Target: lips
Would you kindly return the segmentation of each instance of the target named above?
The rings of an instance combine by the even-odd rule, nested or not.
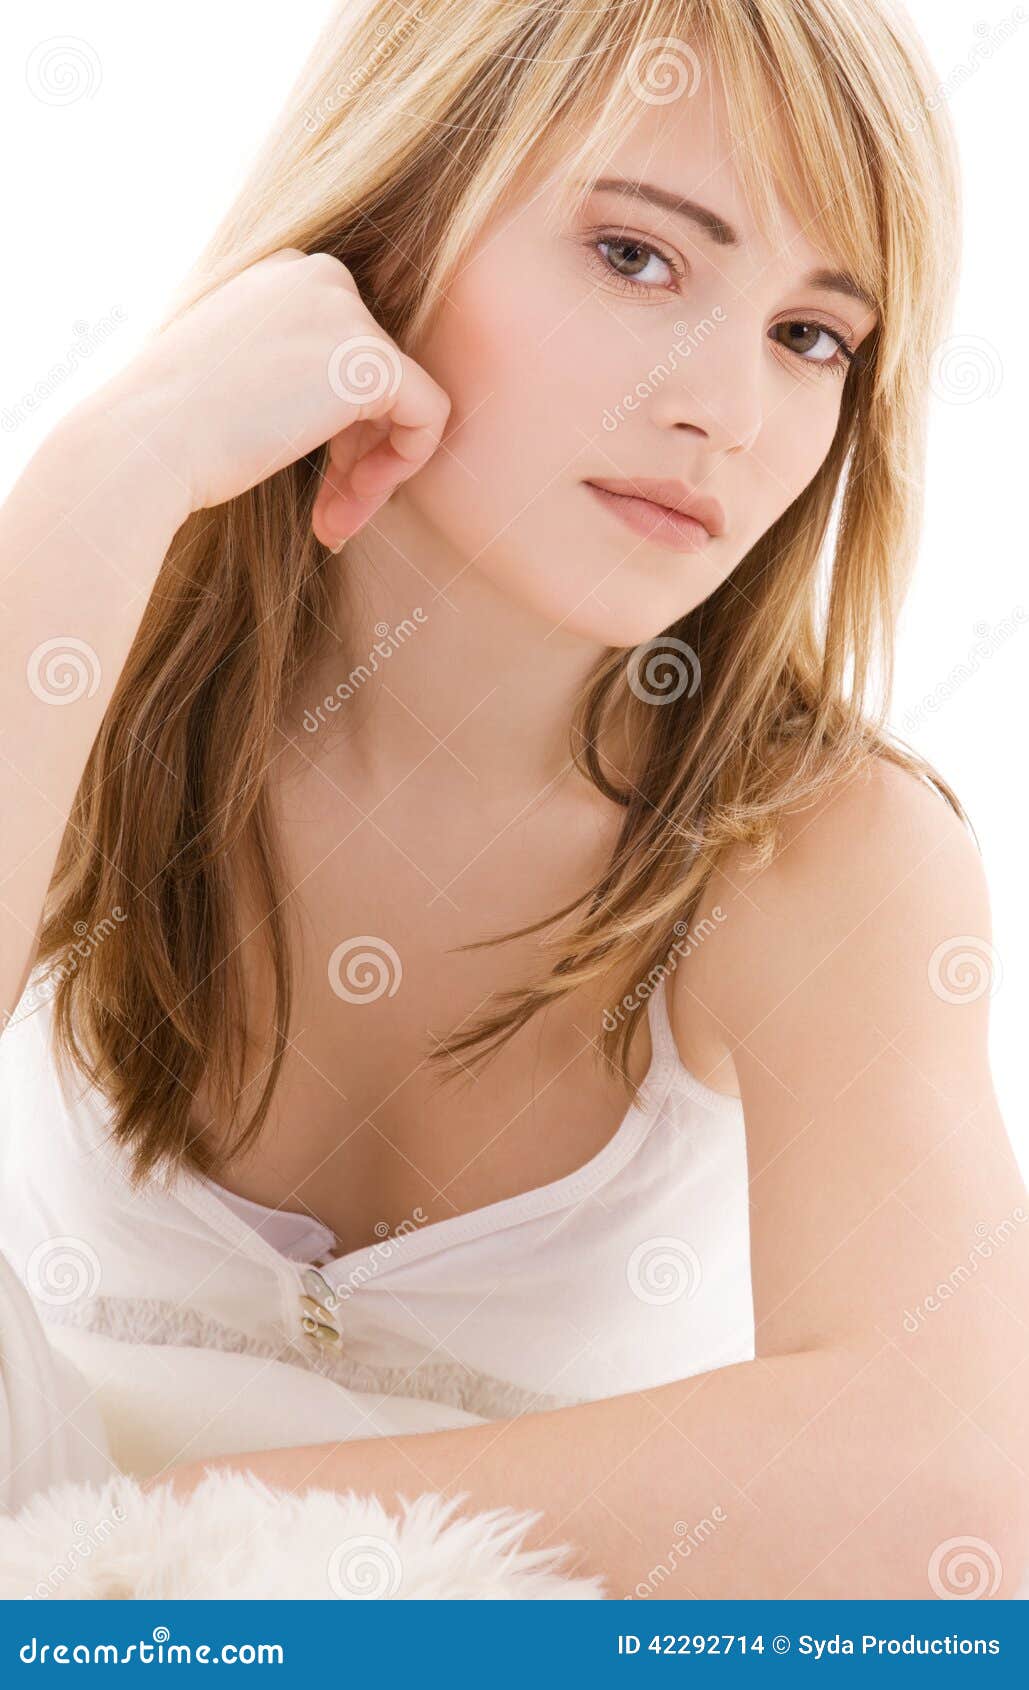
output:
[[[592,478],[587,484],[607,493],[644,501],[700,523],[713,539],[725,534],[726,520],[723,508],[716,498],[701,494],[681,480],[637,477],[632,479]]]
[[[638,496],[635,492],[620,493],[590,482],[584,482],[592,498],[623,526],[642,540],[664,549],[680,553],[697,553],[713,543],[712,536],[702,522],[690,515],[662,503]]]

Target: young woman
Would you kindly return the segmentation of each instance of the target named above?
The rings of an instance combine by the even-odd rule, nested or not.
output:
[[[431,1433],[248,1455],[267,1478],[396,1493],[424,1487],[541,1509],[540,1541],[572,1536],[618,1594],[673,1557],[663,1596],[932,1596],[971,1558],[995,1595],[1012,1595],[1029,1552],[1026,1193],[993,1094],[987,1056],[989,910],[981,860],[955,793],[886,730],[893,625],[917,543],[929,358],[948,320],[958,244],[955,159],[928,65],[902,14],[859,0],[425,0],[416,10],[375,0],[332,20],[181,305],[130,366],[60,423],[2,512],[10,654],[4,681],[6,852],[3,1236],[45,1316],[127,1339],[278,1356],[356,1387],[450,1404],[455,1421]],[[996,1246],[937,1313],[926,1300],[988,1230]],[[52,1294],[50,1256],[77,1279],[73,1295]]]

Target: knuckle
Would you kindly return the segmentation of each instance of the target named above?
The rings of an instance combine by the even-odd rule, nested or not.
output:
[[[319,250],[308,255],[308,264],[314,274],[323,274],[328,278],[338,281],[344,279],[350,280],[350,274],[345,265],[333,255],[323,250]]]

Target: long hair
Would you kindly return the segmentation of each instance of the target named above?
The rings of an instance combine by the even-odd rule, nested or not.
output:
[[[778,192],[813,240],[845,262],[879,307],[881,321],[846,374],[834,442],[816,476],[707,599],[642,648],[606,650],[585,681],[570,726],[570,752],[581,772],[623,809],[620,833],[604,872],[578,899],[534,924],[482,944],[538,933],[539,973],[429,1052],[432,1063],[482,1061],[557,997],[605,976],[618,1003],[669,953],[669,928],[684,931],[715,865],[735,845],[771,859],[783,813],[871,759],[886,757],[932,783],[967,824],[948,784],[887,729],[895,622],[918,544],[930,359],[948,323],[958,244],[959,186],[953,138],[933,91],[934,75],[904,14],[874,0],[367,0],[347,0],[323,31],[239,194],[165,321],[250,264],[282,247],[331,252],[347,265],[375,319],[412,358],[452,277],[498,203],[540,169],[566,167],[568,205],[646,100],[716,64],[728,103],[736,164],[761,228],[775,234]],[[328,451],[324,447],[221,506],[192,513],[172,542],[84,771],[52,881],[36,959],[51,986],[56,1046],[110,1101],[112,1137],[129,1151],[134,1181],[181,1165],[212,1177],[256,1138],[268,1113],[289,1036],[293,987],[290,921],[269,785],[284,702],[331,634],[335,561],[312,535],[309,519]],[[259,1091],[246,1066],[254,1024],[239,955],[244,931],[259,930],[269,968],[272,1054]],[[602,727],[615,721],[639,757],[631,786],[613,784],[595,749]],[[612,1018],[597,1043],[601,1060],[631,1088],[626,1059],[640,1017]],[[217,1153],[190,1126],[190,1101],[202,1078],[226,1128]],[[255,902],[244,923],[238,900],[243,875]]]

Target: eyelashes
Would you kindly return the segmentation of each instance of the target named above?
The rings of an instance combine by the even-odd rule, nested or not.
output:
[[[587,250],[595,255],[604,247],[612,252],[619,250],[634,255],[627,260],[631,263],[640,255],[646,255],[646,269],[655,258],[681,280],[685,279],[681,265],[652,245],[624,233],[620,235],[605,234],[595,237],[589,242]],[[654,291],[653,285],[640,284],[636,278],[628,276],[614,265],[608,257],[600,257],[599,262],[618,282],[635,291]]]
[[[588,259],[605,280],[611,282],[623,292],[638,297],[659,292],[662,287],[669,287],[686,279],[680,261],[651,243],[622,231],[594,234],[583,244]],[[801,329],[826,335],[837,347],[831,358],[812,358],[784,342],[777,342],[797,360],[820,375],[828,371],[845,374],[858,355],[846,336],[817,319],[800,317],[784,320],[773,326],[773,331]],[[641,263],[640,276],[651,269],[655,261],[671,274],[673,282],[662,282],[653,278],[647,283],[619,269],[607,254],[624,254],[621,262],[631,264]]]

